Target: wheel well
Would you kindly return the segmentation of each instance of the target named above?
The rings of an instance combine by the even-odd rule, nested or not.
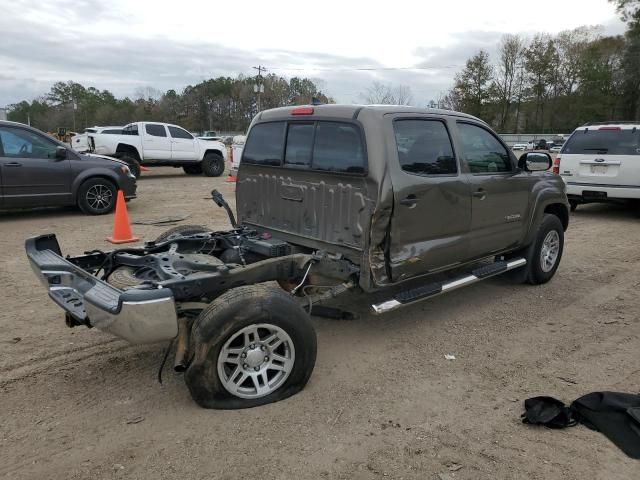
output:
[[[74,199],[76,203],[78,199],[78,193],[82,185],[86,182],[90,180],[97,179],[102,179],[106,180],[115,185],[116,191],[119,187],[118,182],[112,178],[106,175],[96,175],[90,175],[83,179],[78,183],[74,193]]]
[[[136,160],[140,161],[140,157],[136,148],[130,145],[122,144],[118,144],[117,148],[115,153],[118,155],[129,154],[133,156]]]
[[[213,153],[214,153],[221,156],[224,160],[224,156],[220,150],[214,149],[209,149],[205,151],[204,156],[203,158],[207,156],[208,154]]]
[[[565,232],[568,226],[569,216],[568,208],[564,205],[559,203],[555,203],[546,206],[544,212],[544,213],[548,213],[557,216],[561,221]]]

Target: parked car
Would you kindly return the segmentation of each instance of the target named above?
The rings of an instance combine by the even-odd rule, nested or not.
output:
[[[86,214],[99,215],[111,212],[115,206],[117,190],[122,190],[126,199],[133,199],[136,195],[136,180],[128,167],[124,162],[112,158],[78,153],[65,144],[34,128],[14,122],[0,121],[0,208],[5,209],[53,206],[76,205]]]
[[[94,127],[86,128],[82,134],[77,134],[71,137],[70,143],[72,148],[77,151],[83,153],[89,151],[88,135],[91,134],[118,135],[122,134],[122,126],[96,126]]]
[[[232,227],[228,232],[195,225],[174,227],[146,245],[113,252],[98,251],[93,244],[84,248],[93,252],[79,257],[64,257],[53,233],[26,240],[26,249],[31,265],[54,301],[65,310],[68,326],[89,325],[136,343],[177,340],[174,367],[183,372],[192,397],[203,407],[228,409],[251,407],[284,399],[301,390],[310,378],[316,359],[316,336],[308,312],[316,303],[350,292],[378,292],[371,307],[374,314],[383,314],[506,272],[513,282],[546,283],[554,276],[562,255],[564,233],[568,225],[568,205],[561,177],[544,172],[552,163],[548,153],[525,152],[519,160],[485,122],[462,113],[395,106],[325,105],[263,110],[252,122],[243,151],[236,190],[237,222],[227,202],[214,190],[211,198],[227,210]],[[264,283],[277,280],[279,287]]]
[[[575,130],[563,146],[559,156],[555,159],[553,171],[562,176],[566,183],[568,197],[573,211],[579,204],[596,202],[640,200],[640,122],[600,122],[587,124]]]
[[[562,145],[556,145],[554,144],[553,146],[549,148],[549,152],[552,153],[558,153],[561,151],[562,147]]]
[[[232,163],[231,168],[230,175],[237,176],[238,171],[246,139],[246,135],[238,135],[233,137],[233,140],[231,148],[231,161]]]
[[[512,150],[517,151],[523,151],[527,149],[527,144],[525,143],[516,143],[512,146]]]
[[[149,166],[172,166],[177,168],[182,167],[186,174],[203,174],[215,177],[219,176],[224,172],[227,155],[226,147],[221,142],[198,139],[181,127],[171,124],[152,122],[135,122],[125,126],[121,135],[97,135],[89,134],[90,151],[98,154],[112,156],[120,159],[127,163],[136,177],[140,175],[140,165]]]

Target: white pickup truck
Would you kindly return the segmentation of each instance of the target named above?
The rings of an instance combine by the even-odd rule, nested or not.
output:
[[[89,148],[92,153],[119,158],[127,163],[134,175],[139,176],[140,165],[149,166],[165,166],[182,167],[186,174],[203,174],[216,177],[223,174],[227,157],[227,151],[225,146],[222,142],[203,140],[197,138],[181,127],[169,124],[156,122],[135,122],[125,126],[120,135],[110,135],[92,134],[88,135]]]

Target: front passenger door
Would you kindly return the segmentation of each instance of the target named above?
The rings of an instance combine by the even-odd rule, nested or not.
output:
[[[529,194],[529,183],[527,175],[517,169],[507,148],[486,126],[470,122],[457,121],[458,137],[462,147],[462,154],[471,187],[472,203],[472,213],[470,233],[469,252],[471,258],[478,258],[504,250],[518,243],[521,239],[528,210]]]
[[[3,207],[25,207],[51,205],[57,205],[72,203],[72,197],[70,185],[70,160],[56,158],[56,150],[59,145],[52,140],[30,129],[18,127],[0,126],[0,176],[2,183],[4,198]]]

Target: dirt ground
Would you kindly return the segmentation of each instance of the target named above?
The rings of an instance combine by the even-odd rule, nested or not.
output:
[[[547,393],[568,402],[587,392],[605,390],[637,392],[640,385],[640,247],[640,218],[630,209],[614,206],[582,206],[571,216],[564,257],[554,281],[538,287],[513,285],[496,278],[379,318],[366,313],[366,300],[353,300],[361,318],[347,322],[314,318],[318,334],[318,357],[315,371],[305,391],[283,402],[250,410],[218,411],[200,409],[192,401],[180,375],[166,369],[162,387],[155,379],[166,345],[130,346],[96,330],[65,327],[61,311],[49,299],[28,266],[22,244],[27,236],[56,231],[64,253],[77,254],[89,249],[110,247],[104,240],[111,228],[112,217],[87,217],[72,209],[0,214],[0,283],[3,287],[0,314],[0,476],[12,479],[231,479],[252,477],[261,479],[376,478],[405,479],[640,479],[640,463],[626,457],[603,436],[582,426],[556,432],[520,424],[524,398]],[[181,171],[165,168],[145,173],[139,184],[139,198],[128,204],[132,221],[191,213],[185,222],[228,228],[225,214],[205,198],[213,187],[220,189],[233,204],[233,186],[220,179],[184,176]],[[164,230],[160,227],[134,225],[134,233],[151,240]]]

